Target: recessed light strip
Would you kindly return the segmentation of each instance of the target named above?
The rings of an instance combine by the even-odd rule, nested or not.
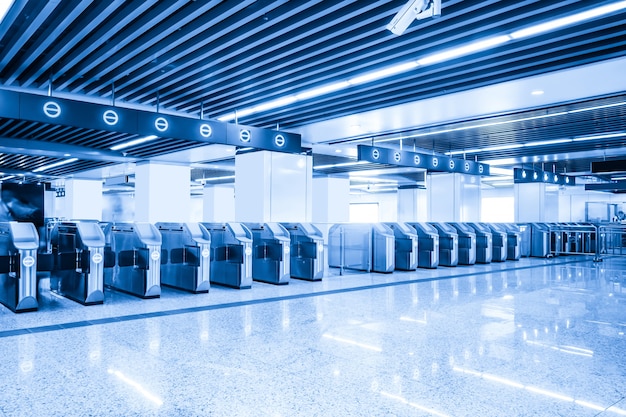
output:
[[[444,153],[449,156],[464,154],[470,154],[500,150],[507,150],[525,147],[545,146],[566,143],[613,138],[626,136],[625,132],[620,132],[618,133],[610,133],[598,135],[583,136],[572,138],[568,138],[540,141],[530,142],[522,144],[517,144],[505,145],[482,148],[477,148],[459,151],[452,151]]]
[[[428,55],[424,57],[371,72],[345,80],[313,88],[299,93],[278,98],[255,106],[240,110],[218,117],[220,121],[226,122],[257,113],[285,106],[293,103],[327,94],[347,88],[351,86],[374,81],[412,70],[418,67],[438,63],[502,45],[510,41],[519,39],[543,33],[619,11],[626,8],[626,1],[617,2],[553,20],[526,28],[521,29],[510,33],[481,40],[433,54]]]
[[[61,166],[72,163],[78,161],[78,158],[71,158],[69,159],[57,162],[37,168],[32,171],[33,172],[39,172],[44,171]]]
[[[143,137],[136,139],[120,144],[114,146],[110,148],[111,150],[115,151],[125,149],[129,147],[135,146],[158,138],[158,136],[152,135],[148,135],[150,136]]]

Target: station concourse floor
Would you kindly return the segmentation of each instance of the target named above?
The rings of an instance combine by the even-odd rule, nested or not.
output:
[[[39,311],[17,314],[0,307],[0,417],[31,416],[626,416],[626,258],[608,257],[601,263],[583,255],[549,259],[523,258],[519,261],[385,274],[330,270],[321,282],[294,280],[284,287],[255,282],[250,290],[238,290],[214,286],[208,294],[192,294],[164,288],[160,299],[143,300],[119,292],[106,290],[104,305],[84,307],[41,288]]]

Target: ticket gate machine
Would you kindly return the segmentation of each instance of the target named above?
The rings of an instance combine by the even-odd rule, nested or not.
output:
[[[161,293],[160,280],[160,271],[161,249],[162,240],[161,235],[155,226],[149,223],[136,222],[138,223],[101,223],[100,225],[104,232],[106,244],[105,249],[105,263],[104,278],[106,286],[143,298],[159,298]]]
[[[458,264],[463,265],[472,265],[476,263],[477,255],[477,240],[475,231],[470,226],[465,223],[449,223],[448,225],[453,226],[458,235],[458,258],[459,256]]]
[[[406,223],[415,229],[418,237],[418,267],[423,268],[436,268],[439,264],[439,235],[437,229],[427,223]]]
[[[395,240],[395,269],[409,271],[416,270],[418,263],[418,238],[417,233],[414,228],[404,223],[385,223],[394,232]]]
[[[544,223],[533,223],[531,226],[531,252],[530,256],[535,257],[547,257],[551,256],[550,245],[550,226]]]
[[[289,233],[283,226],[278,223],[246,223],[246,225],[252,233],[253,239],[252,272],[252,280],[280,285],[288,284],[290,279],[290,237]]]
[[[12,222],[0,222],[0,302],[16,313],[38,310],[37,294],[37,252],[39,245],[39,236],[35,227],[32,223],[21,223],[10,221]]]
[[[507,223],[496,225],[507,233],[507,260],[519,260],[521,256],[522,240],[521,233],[517,225]]]
[[[393,272],[395,264],[394,244],[395,240],[393,231],[387,226],[381,223],[351,223],[333,225],[329,230],[328,242],[329,248],[328,252],[329,266],[383,273]]]
[[[492,241],[492,234],[490,230],[486,225],[479,223],[459,223],[459,225],[463,225],[472,228],[476,234],[476,263],[491,263],[493,254]]]
[[[493,224],[487,223],[482,223],[490,230],[492,234],[492,262],[502,262],[506,261],[507,257],[507,232]]]
[[[104,263],[105,237],[98,221],[59,221],[51,224],[52,228],[48,238],[49,253],[39,255],[41,261],[51,256],[50,285],[51,290],[67,298],[85,305],[103,304],[104,300]]]
[[[252,250],[253,238],[252,233],[246,226],[241,223],[231,222],[233,223],[201,223],[209,232],[211,236],[211,283],[239,289],[247,289],[251,288],[252,282],[252,260],[253,248]]]
[[[290,235],[291,246],[290,251],[290,265],[291,277],[301,279],[312,281],[317,281],[323,279],[325,265],[324,240],[322,232],[316,227],[309,223],[283,223],[283,225]]]
[[[440,265],[453,267],[458,265],[458,235],[455,228],[445,223],[429,223],[436,228],[439,234],[439,247]]]
[[[208,293],[210,286],[210,269],[211,237],[207,229],[199,223],[172,223],[160,222],[155,224],[162,237],[160,274],[161,278],[161,284],[195,293]]]

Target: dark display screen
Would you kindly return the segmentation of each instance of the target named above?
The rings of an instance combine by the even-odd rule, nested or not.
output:
[[[2,183],[0,186],[0,194],[1,198],[0,209],[0,221],[16,221],[33,223],[37,227],[42,227],[44,224],[44,185],[11,183]]]

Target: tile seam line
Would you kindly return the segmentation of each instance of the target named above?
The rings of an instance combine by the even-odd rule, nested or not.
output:
[[[75,329],[79,328],[160,317],[164,317],[208,311],[285,301],[354,292],[420,283],[475,276],[539,268],[547,266],[586,262],[590,259],[574,259],[549,264],[533,265],[485,271],[479,271],[436,277],[431,277],[384,283],[373,284],[356,287],[330,290],[308,293],[296,294],[251,300],[225,303],[205,306],[189,307],[179,309],[146,313],[142,313],[93,319],[96,323],[92,323],[88,320],[82,320],[78,322],[70,322],[41,326],[0,331],[0,339],[28,334],[35,334],[46,333],[54,331]]]

